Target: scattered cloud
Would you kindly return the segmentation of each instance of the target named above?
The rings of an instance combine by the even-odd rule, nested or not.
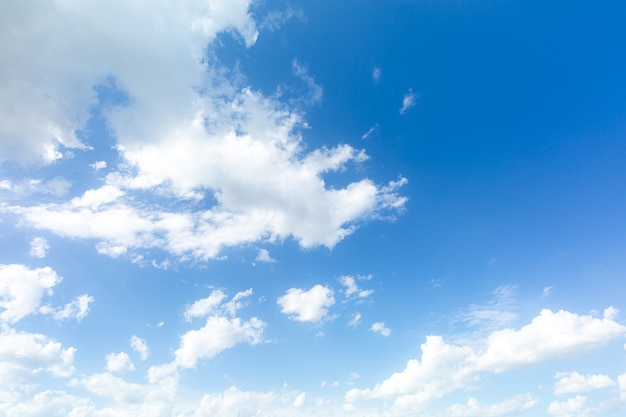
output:
[[[317,322],[323,319],[328,314],[328,308],[335,304],[335,300],[333,296],[333,291],[329,288],[318,284],[309,290],[304,290],[296,288],[291,288],[282,296],[277,301],[281,308],[281,312],[288,315],[293,320],[305,322]]]
[[[612,386],[616,384],[611,378],[605,375],[582,375],[574,371],[575,372],[556,373],[555,378],[559,380],[555,383],[554,392],[557,395],[576,393],[583,393]]]
[[[364,290],[359,288],[357,284],[357,280],[367,280],[371,279],[371,276],[358,276],[354,277],[345,275],[338,278],[339,282],[345,287],[344,294],[347,299],[363,299],[368,297],[375,292],[373,290]]]
[[[386,327],[384,322],[376,322],[371,325],[370,330],[370,331],[381,334],[383,336],[388,337],[392,334],[390,333],[392,332],[390,328]]]
[[[300,64],[296,59],[292,63],[292,68],[295,75],[299,78],[306,84],[308,90],[307,95],[299,99],[309,105],[319,104],[321,102],[323,94],[323,90],[315,81],[315,79],[308,74],[308,69],[304,66]]]
[[[124,373],[131,372],[136,368],[130,359],[130,357],[124,351],[119,353],[111,353],[106,355],[106,370],[110,372],[123,374]]]
[[[477,341],[475,346],[484,346],[483,350],[472,346],[448,344],[439,336],[428,336],[421,346],[422,355],[421,360],[415,359],[409,360],[404,370],[395,373],[390,377],[372,388],[362,389],[354,388],[346,393],[345,400],[349,409],[355,409],[358,402],[368,400],[381,399],[392,400],[394,412],[401,413],[416,413],[425,410],[431,402],[461,388],[467,388],[477,384],[481,377],[485,375],[538,364],[549,359],[572,355],[586,351],[604,344],[611,340],[624,334],[626,327],[614,321],[615,309],[609,307],[602,318],[579,315],[565,311],[553,312],[545,309],[527,325],[518,330],[509,329],[493,331],[484,341]]]
[[[359,326],[361,322],[362,317],[360,313],[358,312],[357,312],[353,314],[349,322],[348,321],[348,326],[353,328]]]
[[[139,354],[141,360],[145,360],[149,357],[150,353],[149,349],[145,340],[140,338],[135,335],[133,335],[130,340],[130,345],[133,350]]]
[[[483,330],[493,330],[505,327],[513,323],[517,318],[514,294],[515,296],[516,286],[505,285],[497,288],[492,292],[492,299],[483,305],[472,305],[465,311],[459,313],[452,319],[452,323],[463,323],[472,327],[479,327]]]
[[[261,21],[259,25],[259,29],[264,30],[268,30],[272,32],[277,30],[284,26],[288,21],[294,18],[304,23],[306,20],[304,13],[301,9],[295,9],[289,6],[286,10],[282,11],[277,11],[269,12]]]
[[[374,67],[372,71],[372,80],[375,82],[373,83],[378,83],[382,74],[382,70],[378,67]]]
[[[37,258],[46,258],[47,254],[50,247],[47,240],[43,237],[38,236],[33,238],[30,242],[30,247],[29,256]]]
[[[362,140],[366,140],[370,138],[379,128],[379,124],[377,123],[371,127],[370,128],[368,131],[364,133],[361,137]]]
[[[550,295],[552,293],[553,287],[551,286],[547,286],[543,288],[542,293],[542,297],[546,297]]]
[[[103,161],[97,161],[89,165],[91,167],[95,170],[93,171],[98,171],[107,167],[107,162],[102,160]]]
[[[409,89],[409,91],[404,95],[401,108],[399,110],[400,114],[403,115],[411,108],[415,106],[417,101],[418,96]]]
[[[256,262],[269,263],[276,263],[277,261],[273,258],[270,255],[269,251],[266,249],[259,249],[257,253],[257,255],[255,259]]]
[[[42,314],[51,315],[54,320],[61,321],[69,319],[74,319],[79,321],[86,317],[89,311],[89,305],[94,301],[94,297],[85,294],[75,298],[74,300],[59,308],[54,308],[48,305],[43,306],[38,310]]]

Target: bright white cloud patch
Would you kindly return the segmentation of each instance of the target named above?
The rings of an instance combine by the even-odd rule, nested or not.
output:
[[[445,412],[438,414],[444,417],[473,417],[477,416],[486,417],[495,417],[514,416],[533,408],[539,403],[540,399],[534,395],[528,394],[522,394],[495,404],[481,404],[476,398],[470,397],[465,404],[456,404],[447,408]]]
[[[277,302],[281,307],[282,313],[287,314],[293,320],[305,322],[317,322],[323,319],[328,313],[328,308],[335,304],[335,300],[333,296],[333,291],[329,288],[318,284],[309,290],[305,290],[294,288],[287,290],[286,294],[280,297]]]
[[[554,392],[557,395],[576,393],[582,393],[604,388],[617,384],[607,375],[582,375],[577,372],[572,372],[570,373],[558,373],[554,376],[559,380],[555,383]]]
[[[0,320],[10,323],[14,323],[26,316],[37,312],[43,296],[52,294],[52,288],[61,282],[62,278],[57,275],[55,271],[48,267],[34,269],[30,269],[25,266],[17,264],[0,265]]]
[[[368,179],[355,180],[340,188],[327,185],[323,178],[326,173],[344,170],[348,164],[364,162],[366,154],[347,145],[305,151],[300,133],[306,125],[301,115],[247,87],[226,79],[203,50],[223,30],[237,31],[249,46],[255,42],[258,33],[248,11],[249,1],[225,2],[161,2],[146,9],[120,1],[50,2],[44,7],[6,7],[2,54],[11,65],[0,79],[0,103],[10,106],[2,111],[10,122],[2,126],[2,156],[28,162],[49,162],[63,157],[67,148],[88,149],[76,133],[89,119],[89,109],[99,101],[93,87],[98,85],[121,90],[130,99],[125,105],[113,106],[104,113],[123,163],[111,169],[102,187],[86,190],[72,201],[4,208],[18,214],[27,225],[66,237],[95,240],[98,252],[112,257],[157,248],[183,259],[215,259],[224,247],[293,238],[306,248],[322,245],[331,247],[353,232],[361,219],[386,217],[400,211],[407,199],[397,194],[405,179],[381,186]],[[293,71],[307,86],[309,103],[321,100],[321,89],[298,61],[293,62]],[[139,192],[156,197],[161,204],[144,205],[132,196]],[[172,212],[169,202],[183,198],[196,203]],[[13,42],[16,33],[30,29],[33,36]],[[62,36],[68,27],[81,36]],[[92,167],[100,170],[107,161],[97,161]],[[38,54],[42,48],[56,54]]]
[[[106,370],[110,372],[119,373],[125,373],[133,371],[135,367],[130,358],[124,351],[119,353],[111,353],[106,355]]]
[[[130,340],[130,344],[132,349],[140,355],[141,360],[145,360],[149,357],[150,353],[149,349],[145,340],[140,338],[135,335],[133,335]]]

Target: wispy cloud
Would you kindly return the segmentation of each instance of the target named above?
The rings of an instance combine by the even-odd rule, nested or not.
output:
[[[408,89],[410,90],[404,95],[402,102],[402,105],[399,110],[399,114],[403,115],[411,108],[415,106],[417,101],[418,96],[414,93],[413,93],[412,89]]]
[[[382,74],[382,70],[378,67],[374,67],[372,71],[372,80],[376,83],[378,83],[380,79]]]

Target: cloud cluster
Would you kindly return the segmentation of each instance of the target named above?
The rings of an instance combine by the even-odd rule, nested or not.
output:
[[[260,241],[278,241],[293,237],[304,249],[322,245],[330,248],[352,233],[362,219],[391,217],[402,209],[407,199],[398,194],[405,178],[380,185],[367,178],[355,180],[340,188],[325,182],[325,175],[366,161],[365,153],[345,144],[329,148],[307,149],[300,134],[307,125],[300,114],[274,98],[266,97],[227,75],[206,49],[221,30],[236,33],[251,47],[258,34],[246,0],[230,1],[150,2],[98,1],[86,3],[75,1],[52,1],[41,7],[2,5],[6,22],[0,51],[11,64],[0,69],[0,103],[10,115],[0,129],[0,156],[24,163],[47,163],[69,156],[66,149],[93,149],[102,146],[95,139],[78,135],[94,108],[102,114],[116,143],[120,163],[100,160],[91,164],[93,171],[108,167],[110,171],[101,187],[84,190],[72,200],[31,206],[17,205],[3,208],[19,215],[24,225],[48,231],[64,237],[95,240],[99,253],[115,257],[135,251],[134,258],[141,257],[141,252],[157,248],[180,259],[209,259],[218,257],[222,248]],[[293,71],[307,86],[306,102],[313,103],[320,101],[322,90],[299,62],[293,61]],[[110,102],[96,87],[118,92],[128,98],[122,103]]]
[[[450,344],[445,342],[441,336],[428,336],[425,343],[421,345],[421,360],[413,359],[409,360],[404,370],[396,373],[372,388],[361,389],[355,388],[346,393],[345,399],[349,409],[356,409],[356,404],[361,401],[379,399],[392,400],[395,412],[421,412],[433,401],[457,389],[469,387],[477,383],[484,374],[502,372],[585,351],[605,343],[624,334],[626,327],[615,321],[616,310],[610,307],[605,310],[603,318],[575,314],[565,311],[553,312],[545,309],[527,325],[517,330],[509,329],[494,331],[486,340],[483,348]],[[594,385],[598,387],[608,382],[603,377],[591,377],[582,384],[589,388]],[[562,383],[563,388],[568,387],[572,390],[572,381]]]

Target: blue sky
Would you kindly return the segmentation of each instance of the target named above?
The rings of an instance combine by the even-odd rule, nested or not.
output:
[[[626,34],[623,4],[570,1],[566,6],[537,1],[475,1],[301,2],[229,0],[149,1],[27,1],[2,3],[0,10],[0,416],[142,417],[263,416],[471,417],[534,416],[576,417],[620,415],[626,407],[626,323],[623,318],[626,264]]]

